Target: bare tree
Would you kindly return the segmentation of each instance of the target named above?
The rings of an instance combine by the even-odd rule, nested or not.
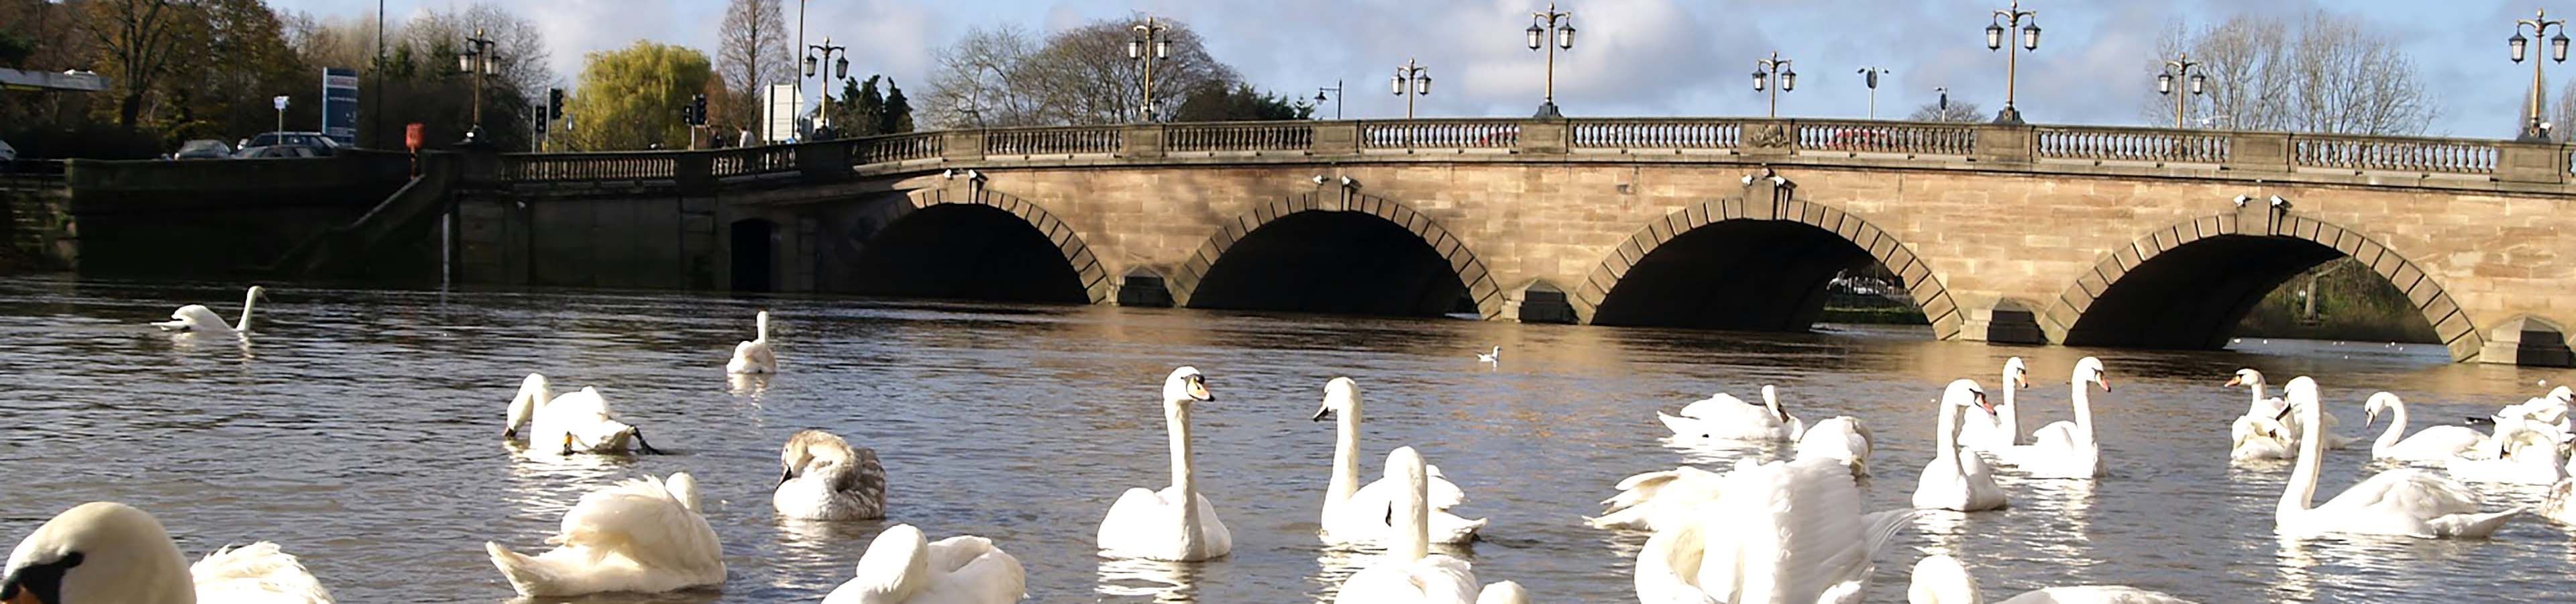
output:
[[[759,121],[762,91],[769,85],[788,82],[795,77],[796,62],[788,47],[791,34],[787,29],[779,0],[731,0],[718,32],[719,47],[715,60],[715,75],[726,85],[729,102],[722,103],[724,110],[719,113],[718,123],[747,128]]]
[[[2401,51],[2394,36],[2352,18],[2318,11],[2296,20],[2245,14],[2192,33],[2179,24],[2168,28],[2155,57],[2148,61],[2153,74],[2165,69],[2164,61],[2187,53],[2207,82],[2205,99],[2195,98],[2187,117],[2223,118],[2231,127],[2243,129],[2370,135],[2408,135],[2422,133],[2439,113],[2413,61]],[[2150,91],[2141,104],[2141,114],[2156,125],[2171,120],[2173,98]],[[2177,81],[2174,94],[2187,94],[2186,82]]]
[[[1913,112],[1907,119],[1912,121],[1933,122],[1970,123],[1986,121],[1984,115],[1976,103],[1945,99],[1925,104]]]
[[[87,30],[91,32],[105,60],[100,69],[116,81],[117,119],[120,126],[134,127],[141,115],[146,98],[168,69],[174,51],[172,46],[182,26],[185,3],[175,3],[171,0],[94,0],[89,4]]]
[[[1131,29],[1144,20],[1140,18],[1097,21],[1048,36],[1043,46],[1032,47],[1025,32],[1009,27],[974,30],[941,52],[922,111],[939,124],[950,126],[976,125],[1104,124],[1134,121],[1143,115],[1144,62],[1130,57],[1128,45],[1138,35]],[[1231,84],[1239,81],[1235,71],[1208,55],[1199,37],[1183,23],[1158,20],[1165,28],[1156,37],[1168,42],[1169,54],[1154,64],[1154,116],[1166,120],[1180,107],[1186,92],[1212,83]]]
[[[1006,25],[998,28],[972,28],[954,44],[936,51],[937,65],[929,77],[929,85],[919,110],[931,123],[947,128],[1028,126],[1044,123],[1030,90],[1035,89],[1026,63],[1037,47],[1026,31]]]
[[[492,40],[497,80],[503,83],[506,93],[524,95],[517,104],[524,107],[532,99],[526,95],[537,95],[557,81],[548,64],[551,58],[541,30],[532,22],[490,2],[479,2],[460,9],[434,10],[404,23],[400,32],[405,43],[440,56],[450,56],[463,48],[465,38],[480,31],[484,38]]]

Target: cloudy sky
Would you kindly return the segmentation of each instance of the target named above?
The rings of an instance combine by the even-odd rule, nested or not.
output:
[[[1344,113],[1353,119],[1402,115],[1402,100],[1387,93],[1387,75],[1409,57],[1429,67],[1436,89],[1419,103],[1425,116],[1526,116],[1540,99],[1542,56],[1525,48],[1521,32],[1543,0],[807,0],[805,36],[830,36],[853,48],[853,69],[921,83],[935,50],[971,27],[1009,23],[1042,32],[1141,12],[1183,20],[1206,36],[1211,51],[1259,87],[1307,97],[1340,79],[1351,91]],[[1781,97],[1783,115],[1859,117],[1869,109],[1858,68],[1874,66],[1893,70],[1878,89],[1880,114],[1903,113],[1932,99],[1936,86],[1991,110],[2001,104],[2005,58],[1984,48],[1982,29],[2002,0],[1558,0],[1580,27],[1576,47],[1559,57],[1558,102],[1572,116],[1760,115],[1764,98],[1749,87],[1753,60],[1777,50],[1801,75],[1798,89]],[[2152,88],[2154,40],[2169,23],[2206,24],[2246,12],[2292,16],[2316,9],[2356,16],[2403,41],[2442,110],[2429,135],[2510,137],[2530,68],[2509,62],[2504,40],[2532,6],[2484,0],[2231,0],[2113,1],[2024,0],[2045,30],[2039,51],[2022,58],[2020,106],[2031,122],[2142,125],[2141,99]],[[726,0],[549,0],[501,3],[540,24],[552,47],[554,70],[567,84],[576,78],[586,53],[649,39],[712,50]],[[325,16],[356,16],[377,8],[365,0],[269,0],[273,6]],[[401,16],[470,0],[384,0],[389,15]],[[788,20],[796,20],[797,0],[784,0]],[[2552,83],[2574,74],[2559,68]]]

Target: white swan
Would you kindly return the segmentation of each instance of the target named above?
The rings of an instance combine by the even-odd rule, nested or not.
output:
[[[2576,431],[2576,426],[2571,426],[2571,404],[2576,402],[2576,390],[2564,385],[2554,388],[2544,396],[2529,399],[2522,403],[2506,406],[2493,415],[2493,419],[2519,418],[2553,426],[2562,431]]]
[[[2100,475],[2100,453],[2093,422],[2087,385],[2098,386],[2104,393],[2110,391],[2102,364],[2097,358],[2087,356],[2079,360],[2071,374],[2072,403],[2074,420],[2053,422],[2035,431],[2030,445],[2011,448],[2012,454],[2005,457],[2035,478],[2089,479]]]
[[[887,477],[873,449],[854,447],[841,437],[824,431],[808,429],[796,433],[783,445],[781,453],[782,475],[773,495],[773,507],[784,517],[813,520],[883,519]]]
[[[1848,416],[1838,416],[1819,421],[1807,428],[1794,447],[1795,458],[1829,458],[1847,463],[1856,477],[1868,475],[1867,464],[1872,451],[1872,434],[1859,418]]]
[[[1803,435],[1804,427],[1799,420],[1782,409],[1773,386],[1766,385],[1761,388],[1764,404],[1756,406],[1723,392],[1686,405],[1677,416],[1657,412],[1658,419],[1678,437],[1777,442],[1793,442]]]
[[[2015,396],[2017,388],[2027,388],[2027,366],[2020,357],[2009,357],[2004,365],[2000,379],[2002,390],[2001,402],[1994,405],[1995,412],[1991,415],[1969,414],[1963,419],[1958,439],[1961,446],[1974,450],[1996,450],[2018,445],[2019,429]]]
[[[1390,475],[1361,488],[1358,484],[1359,427],[1361,416],[1361,395],[1354,379],[1339,376],[1326,383],[1324,401],[1312,420],[1336,419],[1337,428],[1332,471],[1322,508],[1320,537],[1328,544],[1385,544],[1392,532],[1390,511],[1400,500],[1404,486],[1399,477]],[[1464,501],[1460,489],[1445,479],[1426,477],[1430,491],[1429,539],[1438,544],[1460,544],[1474,541],[1477,531],[1487,524],[1487,519],[1467,520],[1444,511]]]
[[[1679,526],[1682,519],[1702,505],[1716,501],[1722,491],[1725,476],[1689,466],[1681,466],[1671,470],[1643,473],[1625,478],[1614,487],[1622,492],[1601,502],[1606,511],[1599,517],[1586,517],[1586,523],[1594,528],[1656,531]]]
[[[2280,398],[2264,396],[2265,379],[2260,372],[2251,368],[2240,368],[2224,385],[2228,387],[2245,386],[2251,391],[2248,411],[2231,422],[2231,459],[2290,459],[2296,456],[2296,427],[2288,424],[2294,420],[2287,418],[2287,407]]]
[[[49,520],[19,542],[0,571],[0,601],[16,604],[61,604],[116,603],[155,604],[250,602],[289,604],[327,604],[335,600],[293,555],[283,553],[275,543],[259,542],[244,547],[219,549],[190,566],[159,520],[138,509],[110,501],[79,504]]]
[[[2540,506],[2539,513],[2544,518],[2561,524],[2576,525],[2576,478],[2561,480],[2552,485]]]
[[[2410,420],[2405,404],[2397,395],[2384,391],[2373,394],[2365,403],[2366,413],[2365,430],[2384,412],[2391,416],[2391,423],[2372,444],[2372,458],[2411,461],[2448,460],[2475,449],[2487,441],[2485,436],[2470,428],[2445,425],[2428,427],[2410,436],[2403,434]]]
[[[1004,604],[1025,598],[1025,571],[1018,560],[981,536],[957,536],[930,543],[920,529],[906,523],[890,527],[874,539],[856,566],[856,576],[827,594],[822,604]]]
[[[563,517],[560,533],[545,540],[559,547],[538,556],[523,556],[491,541],[485,544],[490,560],[519,594],[530,597],[566,597],[609,592],[658,593],[723,583],[727,571],[716,534],[703,516],[694,478],[685,472],[672,474],[667,481],[649,476],[622,482],[584,495]]]
[[[1639,600],[1648,603],[1779,603],[1858,602],[1872,570],[1871,559],[1918,513],[1910,509],[1862,515],[1861,496],[1845,465],[1820,458],[1758,464],[1740,458],[1721,486],[1725,495],[1683,518],[1679,525],[1659,530],[1641,548],[1634,567],[1634,581]]]
[[[1226,556],[1232,549],[1231,535],[1208,500],[1201,495],[1194,480],[1190,436],[1190,414],[1194,403],[1215,400],[1205,387],[1203,375],[1194,368],[1184,366],[1173,371],[1164,383],[1163,394],[1170,448],[1172,485],[1158,492],[1141,488],[1128,489],[1113,505],[1099,527],[1097,540],[1102,556],[1112,558],[1139,558],[1169,561],[1198,561]]]
[[[1914,566],[1908,592],[1908,604],[1982,604],[1986,602],[1975,579],[1959,561],[1947,554],[1934,554],[1924,558]],[[2077,586],[2046,588],[2027,592],[2002,600],[1997,604],[2193,604],[2188,601],[2167,594],[2125,586]]]
[[[2446,460],[2446,469],[2453,479],[2470,482],[2551,485],[2568,477],[2563,452],[2569,440],[2568,435],[2553,426],[2516,417],[2506,417],[2497,422],[2495,432],[2488,440],[2489,444],[2476,451],[2477,457],[2451,457]]]
[[[769,313],[764,309],[756,314],[756,339],[739,342],[732,358],[727,365],[727,373],[732,374],[774,374],[777,370],[777,362],[768,340]]]
[[[1476,353],[1477,361],[1487,364],[1491,368],[1498,368],[1501,355],[1501,347],[1498,345],[1493,347],[1491,353]]]
[[[1975,455],[1962,452],[1956,444],[1954,411],[1961,412],[1971,407],[1993,413],[1981,388],[1972,380],[1960,379],[1949,383],[1937,406],[1935,458],[1924,467],[1911,500],[1916,509],[1942,509],[1965,512],[1999,509],[2007,505],[2006,494],[1994,481],[1991,470]]]
[[[2364,480],[2321,505],[2312,505],[2323,463],[2324,448],[2320,433],[2321,415],[2317,384],[2303,375],[2284,386],[2289,405],[2304,418],[2299,452],[2290,478],[2276,509],[2276,533],[2293,536],[2308,536],[2331,533],[2352,533],[2464,538],[2486,538],[2520,510],[2482,513],[2476,495],[2458,483],[2435,473],[2412,468],[2384,471]]]
[[[1333,601],[1358,604],[1448,603],[1463,604],[1478,602],[1481,591],[1470,563],[1453,557],[1429,553],[1431,516],[1428,473],[1421,455],[1411,447],[1400,447],[1388,454],[1385,477],[1404,485],[1389,515],[1393,524],[1385,556],[1347,578]],[[1518,591],[1514,588],[1495,590],[1498,597],[1506,597],[1504,591]]]
[[[254,285],[246,292],[241,314],[236,324],[227,326],[221,318],[204,305],[192,304],[181,307],[173,312],[170,321],[152,323],[164,331],[183,331],[194,333],[244,334],[250,332],[252,313],[256,303],[266,299],[264,287]]]
[[[638,428],[612,418],[607,403],[594,387],[586,387],[579,391],[558,396],[552,395],[548,380],[542,374],[530,373],[509,405],[503,436],[505,440],[516,438],[519,426],[526,425],[530,428],[528,451],[566,455],[581,453],[624,453],[630,441],[644,454],[661,453],[645,442]]]

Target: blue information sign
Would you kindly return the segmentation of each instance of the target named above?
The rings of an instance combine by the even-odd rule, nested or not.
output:
[[[322,133],[346,146],[354,147],[359,107],[359,80],[355,70],[347,68],[326,68],[323,73]]]

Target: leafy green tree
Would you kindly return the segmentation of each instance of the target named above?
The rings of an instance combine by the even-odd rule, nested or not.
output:
[[[568,135],[576,148],[586,150],[632,150],[649,148],[657,144],[664,148],[685,148],[691,134],[680,118],[680,108],[690,102],[692,96],[705,90],[713,74],[709,57],[693,49],[641,40],[624,49],[589,53],[576,95],[568,103],[567,114],[577,125]]]
[[[914,131],[914,123],[910,103],[901,88],[895,85],[892,79],[888,78],[888,92],[880,114],[878,133],[883,134],[908,133]]]
[[[1221,82],[1208,82],[1190,90],[1171,119],[1176,122],[1243,121],[1281,120],[1305,119],[1311,115],[1312,108],[1300,105],[1287,98],[1261,92],[1246,84],[1227,85]]]

